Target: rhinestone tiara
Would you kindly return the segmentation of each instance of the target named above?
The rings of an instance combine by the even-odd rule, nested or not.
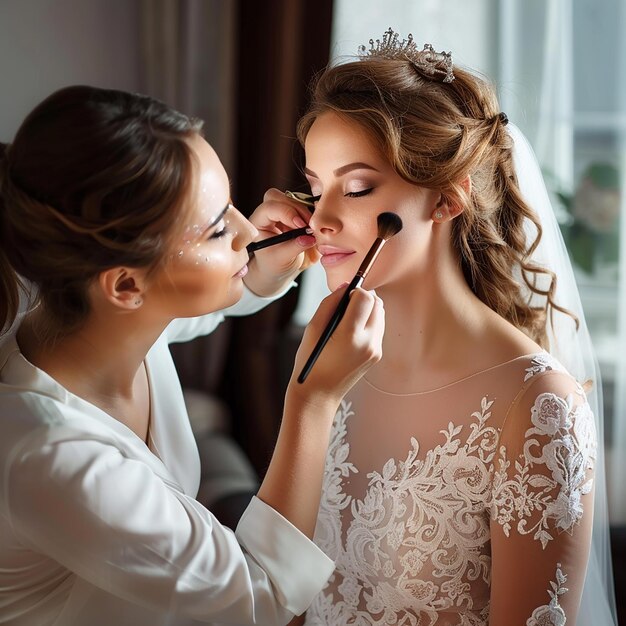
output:
[[[406,39],[399,40],[399,34],[389,28],[383,35],[382,41],[378,39],[369,39],[370,46],[369,51],[364,44],[358,47],[358,53],[361,58],[375,57],[389,59],[404,58],[410,61],[416,69],[430,78],[435,79],[439,78],[445,83],[451,83],[454,79],[452,57],[451,52],[436,52],[430,44],[425,44],[422,50],[418,50],[411,33]]]

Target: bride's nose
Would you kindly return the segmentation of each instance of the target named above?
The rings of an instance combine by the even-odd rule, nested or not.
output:
[[[315,203],[315,209],[309,221],[309,226],[313,231],[314,234],[335,234],[342,230],[342,222],[335,208],[333,208],[332,203],[325,201],[323,197]]]

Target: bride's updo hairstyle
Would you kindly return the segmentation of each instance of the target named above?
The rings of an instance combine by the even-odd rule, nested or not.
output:
[[[418,51],[411,38],[400,42],[391,30],[367,52],[362,46],[360,60],[328,67],[313,81],[311,106],[298,123],[298,138],[303,146],[308,132],[316,118],[329,110],[360,125],[403,179],[413,184],[440,191],[451,205],[464,206],[463,212],[453,221],[452,236],[466,280],[475,294],[491,308],[544,347],[547,343],[546,330],[547,316],[552,308],[563,311],[553,300],[556,284],[555,276],[528,260],[541,238],[541,227],[536,216],[520,195],[512,160],[512,140],[506,129],[507,117],[500,111],[494,90],[486,81],[453,65],[450,54],[434,52],[429,45]],[[522,281],[546,304],[539,307],[529,304],[518,281]],[[536,227],[537,237],[528,243],[523,225],[529,219]],[[472,181],[469,195],[462,184],[468,175]]]
[[[89,311],[87,287],[101,271],[117,266],[144,267],[151,272],[162,264],[168,256],[182,227],[194,164],[188,139],[201,130],[202,122],[186,116],[149,97],[84,86],[73,86],[56,91],[35,108],[23,122],[12,144],[0,144],[0,331],[12,324],[18,309],[21,278],[34,285],[47,323],[46,336],[51,337],[66,333],[79,326]]]

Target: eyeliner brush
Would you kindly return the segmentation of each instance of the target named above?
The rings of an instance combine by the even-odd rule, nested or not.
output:
[[[399,232],[402,228],[402,219],[394,213],[385,212],[378,215],[377,219],[378,229],[378,235],[359,268],[356,274],[346,289],[334,313],[319,339],[297,379],[299,383],[303,383],[306,379],[321,352],[344,315],[349,303],[350,293],[356,288],[361,286],[386,241]]]
[[[271,246],[305,235],[310,235],[312,232],[309,227],[303,227],[301,228],[293,229],[272,237],[267,238],[263,240],[250,243],[247,247],[248,254],[252,254],[256,251]]]
[[[308,211],[313,213],[315,205],[313,199],[317,199],[317,197],[311,195],[303,192],[294,192],[287,190],[283,193],[288,197],[297,201],[307,206]]]

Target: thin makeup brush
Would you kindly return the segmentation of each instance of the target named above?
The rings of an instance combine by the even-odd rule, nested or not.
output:
[[[250,255],[256,251],[303,235],[312,234],[308,227],[303,227],[298,229],[292,230],[258,242],[253,242],[246,247]],[[287,190],[283,193],[288,197],[306,205],[311,213],[314,207],[313,196],[302,192],[294,192]]]
[[[271,246],[305,235],[310,235],[312,232],[308,226],[287,231],[278,235],[270,237],[260,241],[250,243],[247,247],[248,254],[252,254],[256,251]]]
[[[377,216],[378,235],[363,261],[354,277],[346,289],[333,315],[324,330],[302,370],[297,380],[300,384],[305,381],[321,352],[344,315],[348,305],[350,294],[355,288],[360,287],[367,276],[386,241],[402,230],[402,219],[394,213],[384,212]]]
[[[283,193],[288,197],[297,201],[307,206],[307,209],[311,212],[313,212],[315,206],[314,201],[320,197],[313,196],[309,194],[302,192],[294,192],[287,190]]]

